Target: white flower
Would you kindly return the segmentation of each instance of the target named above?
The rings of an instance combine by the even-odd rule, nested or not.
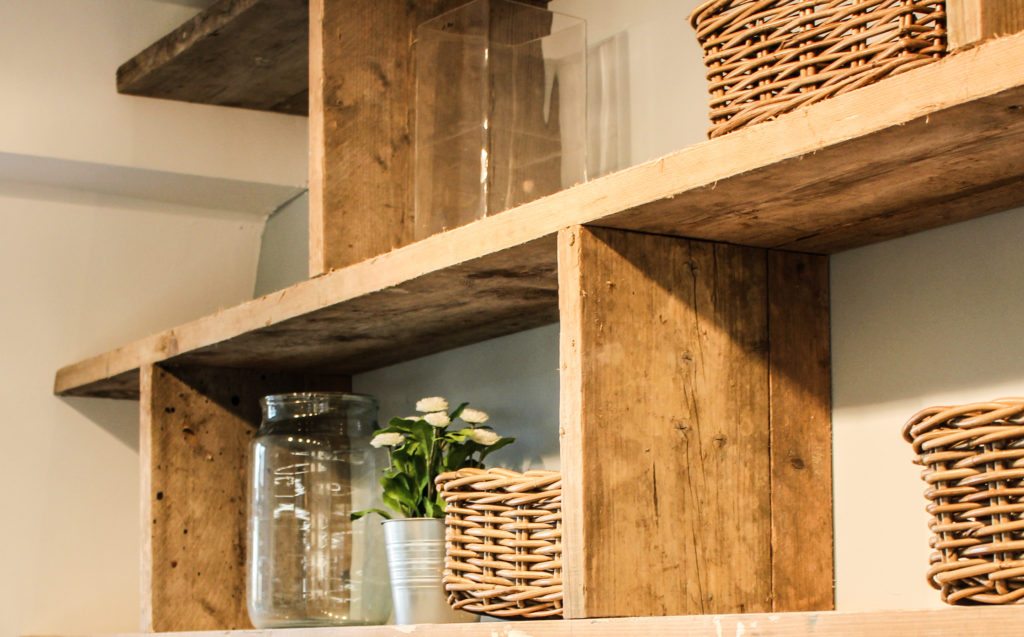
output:
[[[416,403],[416,410],[422,413],[443,411],[447,411],[449,407],[447,400],[442,397],[428,397],[420,400]]]
[[[422,415],[417,414],[416,415],[412,415],[408,416],[402,418],[402,420],[413,421],[419,421],[423,419]]]
[[[395,432],[377,434],[370,442],[371,446],[378,448],[385,446],[390,447],[396,446],[405,441],[405,437],[403,434]]]
[[[428,413],[423,418],[429,425],[440,428],[445,427],[450,423],[450,419],[447,413],[443,411],[437,411],[439,412]]]
[[[463,421],[473,424],[481,424],[486,422],[490,419],[487,413],[480,410],[472,409],[467,407],[462,411],[460,416]]]
[[[472,429],[468,435],[473,441],[484,446],[490,446],[498,442],[501,438],[501,436],[495,432],[485,429]]]

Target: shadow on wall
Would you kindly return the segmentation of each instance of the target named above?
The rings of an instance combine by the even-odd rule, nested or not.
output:
[[[94,398],[70,397],[65,397],[60,399],[88,420],[79,422],[87,426],[96,426],[104,430],[132,451],[139,452],[139,402],[130,400],[98,400]]]
[[[995,215],[836,255],[832,260],[834,394],[834,408],[865,406],[938,394],[947,405],[977,399],[974,391],[1014,380],[1024,383],[1024,275],[1024,254],[1019,245],[1024,233],[1024,208]]]

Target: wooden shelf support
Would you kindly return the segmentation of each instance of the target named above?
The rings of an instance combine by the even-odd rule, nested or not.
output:
[[[827,258],[615,230],[576,226],[559,233],[559,269],[561,323],[562,461],[565,490],[566,610],[570,618],[832,609],[832,532],[828,356]],[[813,520],[813,536],[805,531]]]
[[[310,276],[315,276],[389,251],[412,241],[413,114],[415,101],[412,44],[417,25],[461,4],[467,0],[344,0],[310,0],[310,251]]]
[[[973,46],[991,38],[1010,35],[1024,30],[1024,0],[946,0],[947,24],[949,48],[953,51]]]
[[[260,420],[259,398],[270,393],[306,390],[349,390],[349,377],[317,377],[294,374],[252,372],[226,369],[176,368],[148,365],[141,369],[140,457],[142,482],[142,629],[146,631],[228,630],[252,627],[247,617],[245,581],[249,446]]]

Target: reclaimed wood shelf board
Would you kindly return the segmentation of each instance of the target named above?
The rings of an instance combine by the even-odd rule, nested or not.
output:
[[[219,0],[122,65],[117,72],[117,88],[120,93],[215,105],[230,106],[300,115],[308,114],[308,63],[309,19],[308,0]]]
[[[586,183],[147,338],[59,370],[55,384],[57,394],[131,398],[137,396],[139,366],[151,363],[355,373],[558,320],[556,234],[561,228],[584,224],[808,253],[829,254],[1000,211],[1024,202],[1024,34],[989,41],[943,60],[785,116]]]
[[[815,612],[627,618],[398,626],[311,628],[162,633],[170,637],[404,637],[411,634],[420,637],[646,637],[653,635],[684,635],[696,637],[719,637],[723,635],[753,635],[761,637],[847,637],[853,635],[870,635],[874,637],[929,637],[975,635],[990,637],[1017,637],[1024,608],[1008,606],[1003,607],[952,608],[939,610],[871,612]],[[137,636],[123,635],[119,637],[142,637],[153,633],[142,633]]]

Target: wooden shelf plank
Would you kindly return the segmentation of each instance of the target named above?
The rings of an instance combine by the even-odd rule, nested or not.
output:
[[[647,637],[653,635],[677,635],[717,637],[724,635],[756,635],[760,637],[847,637],[851,635],[870,635],[874,637],[960,637],[971,635],[990,637],[1017,637],[1020,633],[1020,623],[1024,616],[1024,607],[966,607],[937,610],[867,612],[809,612],[793,613],[626,618],[587,620],[538,621],[462,624],[328,628],[294,628],[290,629],[171,633],[164,635],[182,637],[352,637],[404,637],[410,634],[422,637]],[[122,637],[147,637],[143,634]]]
[[[271,111],[304,116],[308,111],[308,0],[219,0],[212,5],[122,65],[117,72],[117,91],[127,94]]]
[[[1024,34],[993,40],[937,62],[769,122],[675,152],[663,158],[592,181],[165,332],[59,370],[54,388],[59,394],[128,397],[137,395],[137,370],[142,364],[157,363],[306,370],[323,373],[354,373],[557,320],[555,233],[563,228],[582,223],[769,248],[828,254],[972,218],[1024,204]]]

